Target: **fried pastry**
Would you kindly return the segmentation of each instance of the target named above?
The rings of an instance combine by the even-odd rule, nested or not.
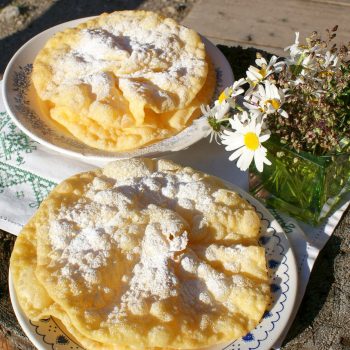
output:
[[[49,117],[82,142],[92,147],[108,151],[120,151],[134,149],[174,135],[192,123],[193,119],[200,115],[200,105],[209,103],[214,91],[215,83],[215,73],[200,36],[196,32],[178,24],[174,20],[146,11],[121,11],[108,14],[103,14],[77,26],[55,34],[38,54],[33,63],[32,81],[39,99],[49,112]]]
[[[258,245],[260,220],[254,208],[237,194],[228,189],[219,179],[165,160],[131,159],[112,162],[102,169],[76,175],[59,184],[42,204],[36,214],[23,229],[16,242],[11,259],[11,272],[19,302],[26,315],[33,320],[51,316],[58,317],[68,330],[88,349],[194,349],[236,339],[244,335],[258,324],[269,302],[269,287],[264,249]]]

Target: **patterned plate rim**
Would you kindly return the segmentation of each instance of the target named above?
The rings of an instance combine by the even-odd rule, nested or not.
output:
[[[237,340],[226,345],[220,350],[270,350],[279,339],[287,327],[294,310],[294,306],[297,298],[298,280],[298,272],[296,258],[290,243],[288,237],[277,220],[265,206],[251,195],[237,186],[227,181],[221,180],[228,187],[236,192],[254,206],[262,221],[267,221],[267,229],[271,228],[273,232],[272,236],[276,238],[278,242],[276,245],[280,250],[279,254],[281,258],[279,266],[284,266],[285,270],[280,272],[285,276],[285,280],[281,281],[280,285],[273,283],[270,285],[272,294],[280,289],[281,293],[280,297],[276,300],[274,308],[281,307],[273,313],[265,312],[263,319],[257,327],[245,336],[241,338],[243,340],[243,344]],[[263,329],[261,334],[256,337],[253,334],[267,318],[270,323],[270,328]],[[260,237],[260,243],[264,246],[263,237]],[[271,261],[267,261],[267,265],[275,263]],[[270,273],[274,268],[270,265]],[[277,271],[274,271],[273,275],[276,275]]]

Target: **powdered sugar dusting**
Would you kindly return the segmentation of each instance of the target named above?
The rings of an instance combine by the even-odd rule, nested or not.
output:
[[[147,225],[143,239],[141,243],[141,255],[140,260],[135,266],[133,270],[133,276],[130,282],[130,289],[122,296],[122,305],[127,304],[128,308],[135,314],[143,314],[149,311],[144,307],[148,298],[152,298],[156,300],[162,300],[172,296],[174,297],[178,295],[177,286],[179,285],[179,281],[174,272],[174,252],[185,250],[188,240],[186,230],[177,237],[178,243],[176,247],[164,237],[163,233],[168,231],[163,229],[161,224],[151,223]],[[169,222],[165,222],[167,225]]]
[[[161,319],[171,320],[170,316],[163,312],[159,302],[172,298],[180,299],[188,306],[203,309],[218,302],[223,303],[229,294],[232,286],[232,278],[217,270],[196,254],[196,249],[191,246],[191,234],[200,219],[194,219],[192,224],[181,215],[184,209],[193,218],[200,212],[204,215],[214,205],[215,191],[206,185],[205,181],[190,173],[183,172],[175,173],[156,171],[142,177],[131,177],[120,180],[103,177],[94,179],[80,199],[70,204],[62,205],[54,220],[51,220],[48,234],[52,250],[50,258],[60,266],[58,274],[62,279],[71,282],[73,290],[76,282],[83,283],[87,289],[95,289],[105,277],[101,277],[102,268],[111,264],[115,256],[123,256],[130,266],[128,270],[121,273],[120,282],[124,287],[112,306],[106,309],[106,322],[121,322],[127,314],[142,315],[152,312]],[[209,247],[204,254],[208,260],[218,259],[217,248]],[[102,288],[103,293],[110,292],[111,286]],[[231,253],[236,250],[224,246],[226,252]],[[244,286],[244,279],[237,282],[237,286]],[[202,219],[201,226],[206,224]],[[236,251],[243,249],[237,246]]]
[[[206,63],[204,58],[196,57],[193,52],[187,51],[183,38],[183,31],[189,30],[181,27],[171,27],[161,24],[149,31],[141,22],[133,26],[127,21],[118,21],[111,23],[107,22],[95,27],[80,30],[77,41],[70,44],[70,49],[57,56],[55,63],[52,67],[54,85],[63,90],[68,86],[83,84],[89,85],[97,100],[101,100],[111,94],[116,79],[111,79],[111,74],[117,79],[120,87],[127,94],[132,94],[136,89],[143,94],[159,95],[164,104],[172,103],[172,86],[178,86],[179,101],[186,101],[194,77],[200,77],[206,70]],[[54,86],[49,84],[45,98],[49,99],[51,95],[55,90]]]

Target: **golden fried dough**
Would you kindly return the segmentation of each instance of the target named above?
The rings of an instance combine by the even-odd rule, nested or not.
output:
[[[36,214],[23,229],[16,242],[11,259],[11,271],[19,303],[28,317],[34,320],[51,315],[58,318],[73,335],[79,341],[88,349],[151,349],[155,348],[194,349],[236,339],[245,334],[258,324],[269,302],[269,289],[264,249],[258,245],[260,220],[253,207],[238,195],[230,190],[217,178],[165,160],[132,159],[112,162],[102,169],[76,175],[58,185],[40,207]]]
[[[200,114],[199,105],[209,103],[214,91],[215,83],[215,72],[205,51],[205,47],[198,34],[168,18],[164,18],[152,12],[140,11],[122,11],[109,14],[104,14],[77,26],[55,34],[38,54],[33,65],[32,81],[38,96],[50,111],[50,117],[63,126],[75,137],[89,146],[108,151],[120,151],[133,149],[172,136],[191,124],[192,120]]]

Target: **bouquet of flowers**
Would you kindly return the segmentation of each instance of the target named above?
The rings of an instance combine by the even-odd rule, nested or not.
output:
[[[258,53],[254,66],[249,66],[245,76],[223,91],[213,106],[202,106],[202,110],[211,128],[210,139],[225,145],[225,150],[234,152],[229,156],[230,161],[237,160],[237,167],[246,171],[254,159],[257,171],[262,172],[265,165],[272,165],[267,156],[267,150],[262,144],[271,137],[278,139],[281,144],[285,144],[297,151],[306,151],[318,156],[342,152],[350,147],[350,62],[349,58],[350,44],[339,47],[332,42],[336,35],[337,27],[327,31],[327,39],[323,41],[317,32],[312,33],[302,45],[299,40],[299,33],[296,33],[295,43],[285,49],[290,54],[285,58],[273,57],[268,61]],[[283,158],[283,151],[279,154]]]

